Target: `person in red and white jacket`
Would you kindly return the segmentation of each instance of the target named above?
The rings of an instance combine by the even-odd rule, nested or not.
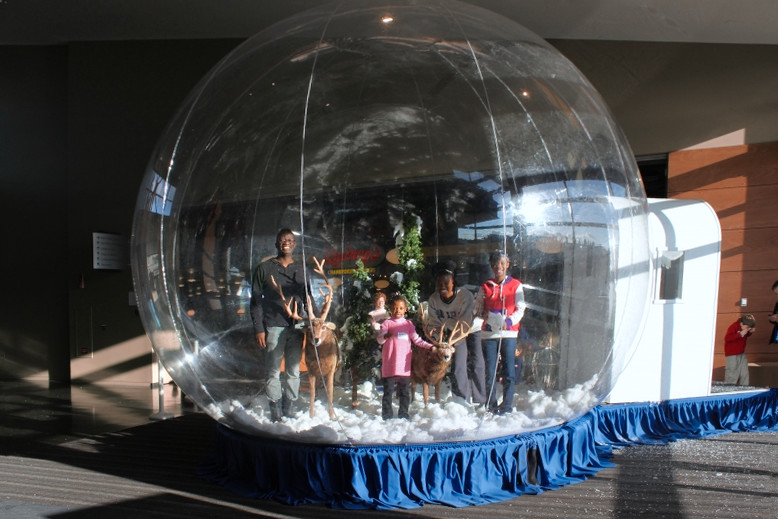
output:
[[[748,362],[745,353],[746,346],[748,337],[752,334],[755,329],[756,323],[754,316],[750,314],[746,314],[729,326],[726,333],[724,346],[726,363],[725,368],[725,377],[724,381],[726,384],[745,385],[749,384]]]
[[[494,251],[489,259],[494,276],[480,287],[475,303],[475,317],[482,319],[481,334],[486,373],[486,390],[489,396],[487,404],[489,409],[497,415],[513,411],[514,386],[517,378],[515,363],[517,340],[521,320],[526,307],[522,285],[520,281],[508,275],[510,263],[507,255],[501,251]],[[499,356],[501,360],[499,374],[502,378],[503,392],[502,402],[498,405],[495,384],[498,375],[497,366]]]

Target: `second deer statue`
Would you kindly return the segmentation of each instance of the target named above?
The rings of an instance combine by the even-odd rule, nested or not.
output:
[[[334,388],[334,378],[340,359],[339,339],[336,334],[336,324],[326,321],[332,298],[332,290],[323,268],[325,259],[319,262],[314,256],[313,260],[316,265],[315,272],[324,278],[326,291],[319,289],[324,297],[324,303],[321,311],[317,313],[311,297],[307,296],[307,305],[310,317],[306,318],[299,315],[297,304],[292,298],[286,299],[280,287],[271,276],[271,282],[282,299],[288,315],[297,321],[301,322],[304,330],[303,341],[303,349],[309,378],[310,396],[310,406],[309,411],[310,417],[315,417],[315,399],[317,382],[321,381],[326,390],[327,406],[330,418],[335,420],[336,416],[333,408]]]
[[[433,386],[435,391],[435,399],[440,402],[441,392],[441,381],[445,376],[452,361],[456,343],[468,335],[470,328],[468,324],[459,320],[448,333],[444,324],[438,329],[429,326],[426,322],[423,306],[420,306],[420,316],[423,323],[424,332],[428,339],[437,346],[434,350],[430,349],[414,348],[411,363],[411,397],[415,394],[415,384],[422,384],[423,401],[426,406],[429,400],[429,386]]]

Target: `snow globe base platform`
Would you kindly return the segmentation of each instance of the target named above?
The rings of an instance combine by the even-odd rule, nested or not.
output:
[[[319,503],[345,509],[369,509],[416,508],[426,504],[440,504],[457,507],[503,501],[525,494],[535,494],[584,480],[609,464],[608,457],[613,447],[635,444],[660,444],[679,439],[699,438],[728,432],[778,430],[778,389],[772,389],[653,403],[601,405],[579,418],[562,425],[528,433],[483,441],[408,445],[333,446],[305,444],[243,434],[220,424],[216,428],[216,455],[201,467],[200,475],[243,496],[275,500],[294,505]]]

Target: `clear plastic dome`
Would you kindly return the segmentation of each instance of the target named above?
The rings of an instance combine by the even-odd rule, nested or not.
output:
[[[646,199],[631,150],[597,92],[574,66],[548,43],[516,23],[482,9],[447,0],[377,6],[344,2],[302,13],[250,38],[222,60],[193,90],[159,141],[140,189],[133,231],[133,272],[143,321],[158,357],[180,389],[217,420],[241,432],[308,442],[375,444],[474,440],[508,435],[562,423],[586,412],[606,397],[631,355],[639,335],[648,298],[649,260]],[[275,234],[285,226],[297,232],[296,259],[306,265],[308,282],[315,283],[312,258],[325,259],[325,272],[335,288],[330,318],[340,329],[345,323],[356,258],[362,258],[373,282],[388,291],[396,265],[397,230],[409,213],[419,218],[425,270],[419,287],[422,301],[435,291],[428,270],[435,261],[455,260],[457,286],[474,292],[491,274],[487,255],[496,249],[508,251],[512,275],[522,281],[527,305],[519,338],[524,367],[513,412],[496,417],[452,396],[444,380],[442,402],[414,400],[410,419],[382,422],[378,380],[369,377],[358,381],[360,405],[352,408],[350,370],[339,371],[333,398],[336,420],[327,416],[325,391],[318,389],[315,418],[309,417],[305,374],[294,417],[271,423],[263,390],[263,356],[256,342],[249,308],[252,274],[261,261],[276,254]]]

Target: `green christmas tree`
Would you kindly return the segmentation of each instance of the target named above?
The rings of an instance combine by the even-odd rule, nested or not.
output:
[[[397,236],[396,243],[398,250],[399,263],[401,270],[393,275],[393,281],[398,285],[400,293],[406,300],[408,304],[408,319],[414,319],[418,313],[419,305],[419,293],[420,281],[424,268],[424,258],[421,248],[421,219],[412,212],[406,212],[403,218],[402,233]]]
[[[357,388],[358,382],[370,378],[378,363],[378,358],[371,351],[371,347],[374,341],[374,334],[371,324],[369,313],[373,308],[372,296],[370,289],[372,282],[360,258],[352,275],[352,284],[349,290],[346,309],[348,317],[344,326],[343,344],[344,358],[344,368],[350,370],[352,381],[352,406],[358,406]]]

